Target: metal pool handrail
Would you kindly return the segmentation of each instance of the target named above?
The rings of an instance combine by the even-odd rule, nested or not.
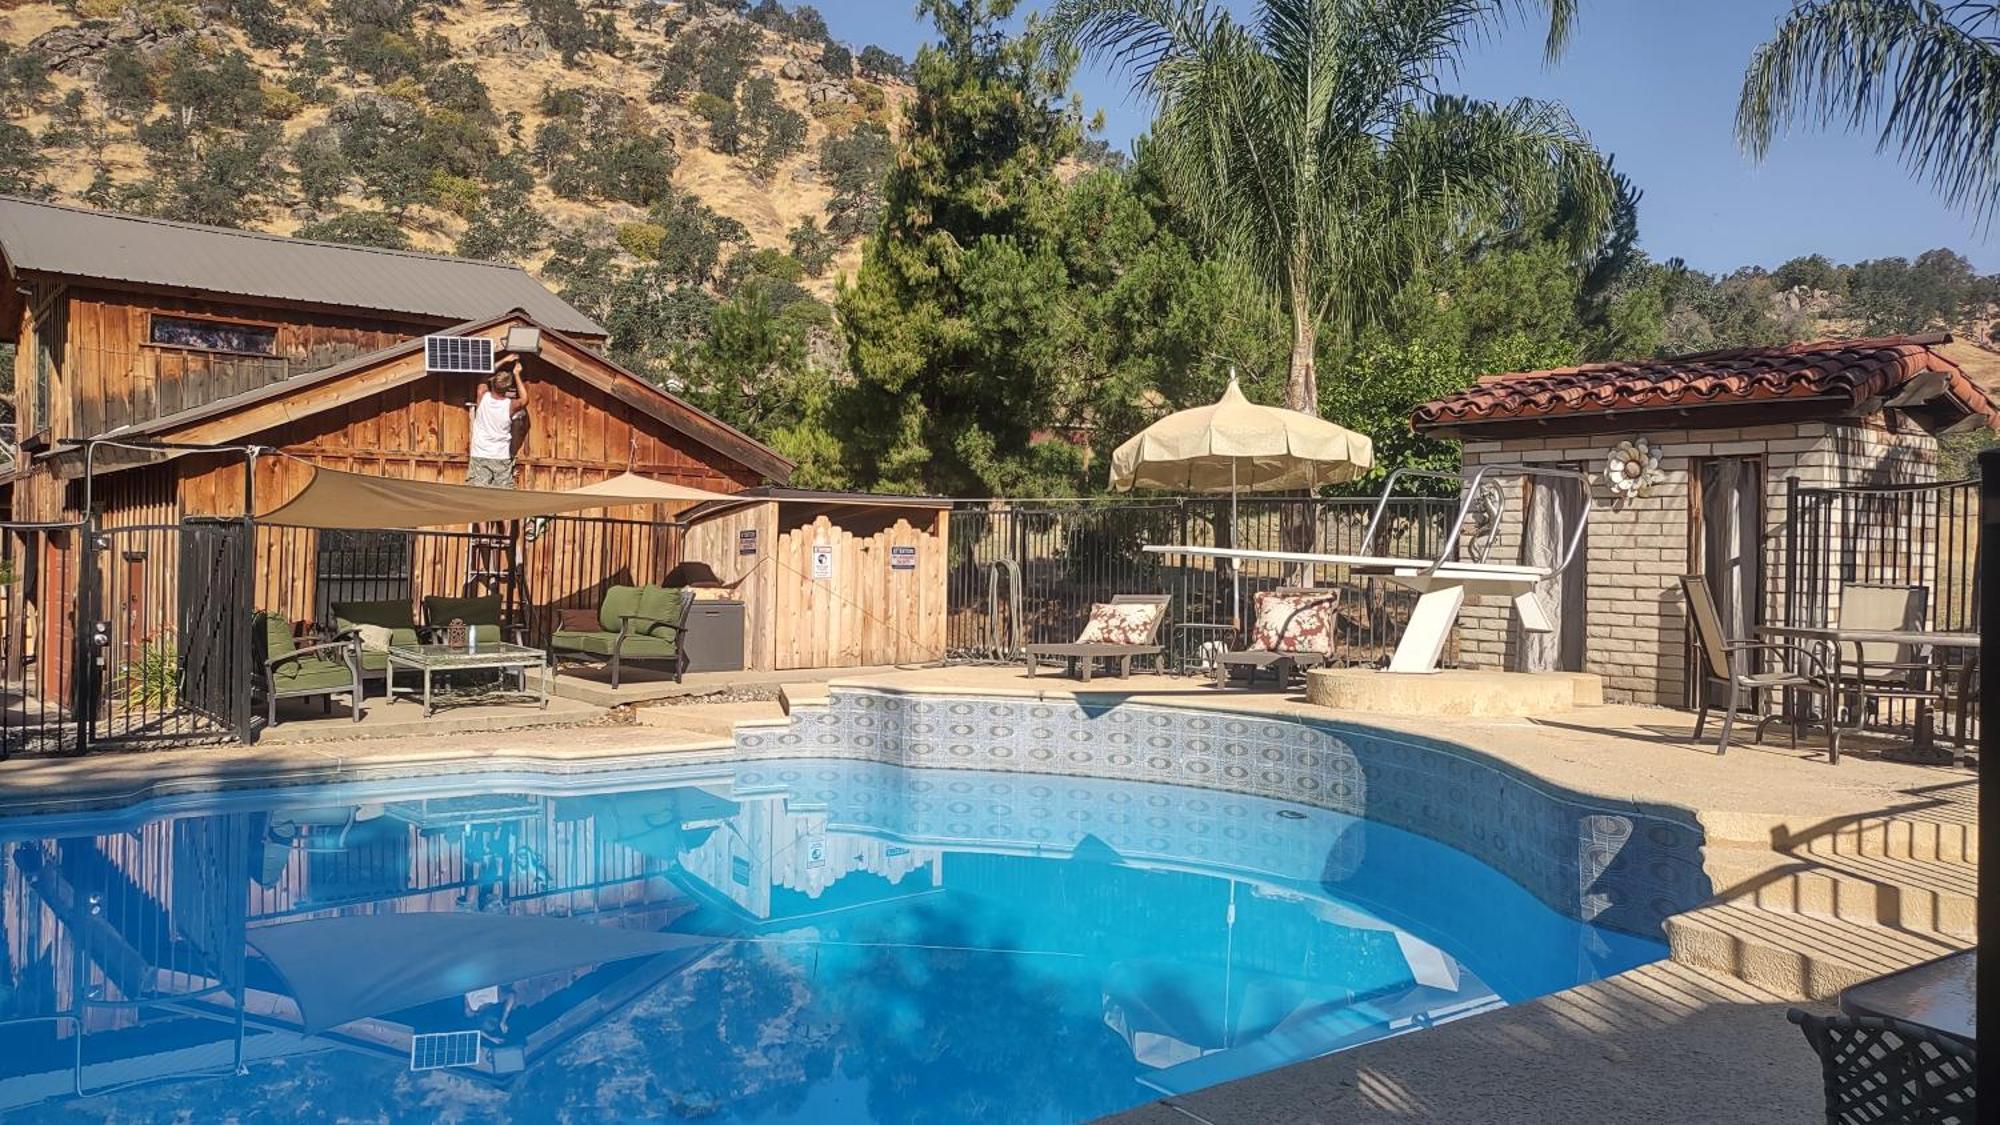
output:
[[[1526,465],[1481,466],[1469,477],[1460,472],[1417,469],[1402,467],[1390,472],[1362,541],[1363,554],[1371,548],[1398,481],[1406,477],[1456,481],[1460,486],[1461,498],[1457,512],[1435,559],[1429,560],[1425,573],[1434,573],[1457,553],[1460,535],[1484,484],[1489,477],[1537,477],[1576,481],[1581,484],[1582,507],[1575,526],[1560,557],[1550,568],[1551,575],[1565,570],[1580,546],[1594,503],[1589,475],[1576,470]]]

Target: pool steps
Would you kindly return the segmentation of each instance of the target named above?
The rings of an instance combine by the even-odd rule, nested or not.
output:
[[[1774,825],[1764,839],[1708,839],[1704,863],[1718,892],[1712,903],[1667,919],[1666,928],[1674,961],[1741,979],[1792,999],[1826,999],[1865,979],[1976,944],[1977,827],[1946,804],[1895,813],[1797,831]]]

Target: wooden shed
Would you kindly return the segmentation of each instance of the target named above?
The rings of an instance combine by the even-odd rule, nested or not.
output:
[[[687,511],[682,557],[711,567],[725,588],[710,595],[744,603],[744,667],[755,670],[857,667],[943,660],[946,642],[946,560],[949,501],[936,498],[872,495],[761,487]]]

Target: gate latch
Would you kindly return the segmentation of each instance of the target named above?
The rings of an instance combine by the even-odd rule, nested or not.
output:
[[[90,640],[93,646],[100,649],[108,648],[111,643],[111,621],[98,621],[93,623]]]

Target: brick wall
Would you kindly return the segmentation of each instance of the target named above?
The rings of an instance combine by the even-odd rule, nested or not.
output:
[[[1592,474],[1595,508],[1589,520],[1587,554],[1575,564],[1586,568],[1585,670],[1603,675],[1606,700],[1680,706],[1686,699],[1687,631],[1678,578],[1699,566],[1698,550],[1691,555],[1691,472],[1703,457],[1756,456],[1764,460],[1764,570],[1767,608],[1783,605],[1783,574],[1774,557],[1781,551],[1787,501],[1787,478],[1797,477],[1802,487],[1921,482],[1936,479],[1937,448],[1935,440],[1913,428],[1810,422],[1741,429],[1641,430],[1634,433],[1470,441],[1463,448],[1466,471],[1491,464],[1568,464]],[[1482,599],[1468,605],[1459,623],[1460,664],[1471,667],[1518,668],[1521,637],[1506,599]],[[1604,459],[1617,442],[1643,436],[1660,454],[1664,479],[1647,495],[1617,504],[1601,481]],[[1521,490],[1510,486],[1502,536],[1489,558],[1496,562],[1521,558]]]

